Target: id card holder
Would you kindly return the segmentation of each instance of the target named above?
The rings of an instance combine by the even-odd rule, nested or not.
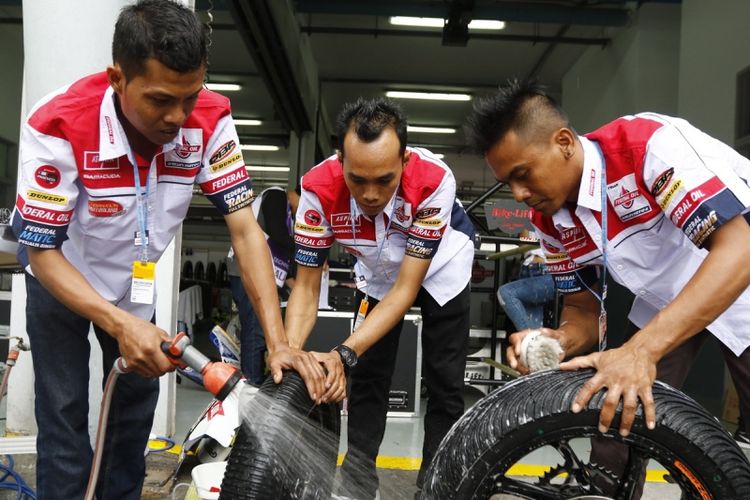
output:
[[[356,331],[361,325],[364,321],[366,317],[369,305],[367,298],[364,298],[360,303],[353,327],[352,332]]]
[[[357,289],[361,291],[367,287],[367,283],[366,279],[364,275],[360,275],[355,278],[355,284]]]
[[[602,310],[599,316],[598,322],[599,338],[599,352],[606,350],[607,346],[607,314],[605,310]]]
[[[155,263],[151,262],[143,262],[138,260],[133,263],[131,287],[131,302],[143,304],[153,304],[154,300],[155,282]]]

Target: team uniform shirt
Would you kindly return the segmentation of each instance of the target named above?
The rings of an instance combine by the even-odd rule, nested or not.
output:
[[[355,269],[358,286],[371,297],[381,300],[394,283],[405,255],[432,260],[422,285],[439,304],[443,305],[462,291],[470,280],[474,248],[473,244],[474,230],[465,211],[456,200],[454,176],[448,167],[425,149],[409,148],[411,155],[403,171],[400,185],[382,212],[373,218],[362,213],[345,184],[341,162],[334,155],[313,168],[302,179],[302,193],[295,222],[296,261],[298,265],[320,267],[325,261],[333,241],[337,240],[345,250],[357,258]]]
[[[564,293],[580,292],[597,280],[595,266],[602,266],[602,166],[606,165],[607,234],[607,269],[616,281],[633,292],[637,299],[631,318],[637,326],[642,326],[676,297],[695,273],[708,253],[703,246],[710,235],[729,220],[748,211],[750,204],[750,162],[726,145],[700,131],[683,120],[652,113],[645,113],[621,118],[581,138],[584,151],[584,165],[576,208],[563,207],[550,217],[534,210],[531,217],[545,249],[548,272],[554,275],[557,288]],[[738,356],[750,345],[750,293],[746,291],[707,328]]]
[[[21,245],[19,260],[30,271],[25,246],[50,249],[56,247],[105,299],[145,319],[153,317],[153,305],[130,303],[130,287],[133,262],[139,259],[141,248],[134,243],[139,228],[134,171],[129,156],[136,159],[141,187],[148,188],[148,257],[154,263],[166,248],[187,213],[195,181],[223,215],[251,204],[252,191],[226,98],[206,90],[200,92],[195,108],[173,141],[162,146],[150,163],[131,151],[125,132],[116,114],[115,97],[104,72],[86,77],[44,98],[35,108],[21,131],[21,171],[12,227]]]

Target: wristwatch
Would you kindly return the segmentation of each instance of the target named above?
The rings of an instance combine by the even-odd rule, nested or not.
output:
[[[333,348],[332,351],[336,351],[339,355],[341,359],[344,369],[345,375],[348,377],[351,369],[356,365],[358,361],[358,357],[354,350],[344,344],[340,344]]]

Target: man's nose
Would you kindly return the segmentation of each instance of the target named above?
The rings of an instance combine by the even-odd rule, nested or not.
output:
[[[530,191],[527,188],[511,183],[511,191],[514,198],[517,202],[521,203],[528,199],[530,195]]]
[[[164,118],[164,120],[167,124],[181,126],[185,121],[187,117],[187,113],[180,104],[171,108]]]
[[[363,196],[364,200],[370,203],[377,202],[379,198],[379,189],[375,186],[369,185],[364,189]]]

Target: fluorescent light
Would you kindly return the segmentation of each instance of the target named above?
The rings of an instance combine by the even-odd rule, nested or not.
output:
[[[422,133],[447,134],[452,134],[456,133],[456,128],[437,127],[417,126],[407,126],[407,132]]]
[[[263,151],[279,151],[279,146],[273,145],[264,145],[248,144],[244,144],[240,146],[240,150]]]
[[[501,30],[505,28],[505,22],[496,20],[472,20],[468,25],[468,29],[483,30]]]
[[[445,20],[441,18],[421,17],[394,16],[389,19],[390,24],[401,26],[427,27],[436,28],[443,28],[445,24]],[[472,20],[468,25],[468,29],[481,30],[501,30],[505,28],[505,22],[496,20]]]
[[[397,16],[392,16],[389,20],[390,24],[394,25],[405,26],[428,27],[437,27],[441,28],[445,25],[445,20],[441,18],[419,17]]]
[[[249,119],[233,118],[234,124],[237,126],[258,126],[262,125],[262,121],[261,120],[253,119]]]
[[[241,85],[234,83],[206,83],[205,86],[208,89],[214,91],[238,91],[242,89]]]
[[[467,101],[471,100],[471,95],[467,94],[451,93],[418,92],[408,91],[387,91],[385,96],[392,98],[414,99],[429,100],[458,101]]]
[[[433,157],[438,159],[442,159],[444,158],[444,154],[440,153],[433,153],[432,155]]]
[[[261,172],[287,172],[291,169],[289,167],[267,166],[246,166],[246,171]]]

